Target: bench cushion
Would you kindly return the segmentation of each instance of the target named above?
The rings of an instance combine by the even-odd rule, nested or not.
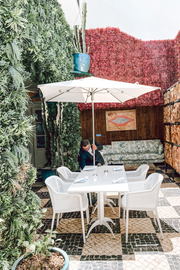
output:
[[[111,142],[112,146],[112,151],[114,154],[117,153],[126,154],[131,153],[154,153],[161,154],[163,151],[163,146],[160,141],[161,140],[139,140],[137,141],[113,141]]]

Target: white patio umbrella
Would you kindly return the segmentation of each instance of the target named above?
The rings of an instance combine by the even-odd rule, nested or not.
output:
[[[39,85],[38,86],[41,90],[46,102],[67,102],[88,103],[92,103],[92,118],[93,140],[93,145],[95,141],[94,122],[94,103],[115,103],[119,102],[122,103],[128,100],[139,97],[139,96],[152,91],[157,90],[162,88],[142,85],[122,82],[109,80],[96,77],[89,77],[81,79],[47,84]],[[95,165],[95,153],[94,151],[93,162]]]

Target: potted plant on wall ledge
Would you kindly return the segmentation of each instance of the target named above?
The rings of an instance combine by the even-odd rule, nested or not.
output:
[[[74,42],[76,50],[77,53],[74,54],[74,58],[75,70],[83,72],[88,72],[90,65],[90,57],[88,53],[89,53],[89,46],[86,52],[86,48],[85,35],[86,23],[87,5],[87,3],[85,2],[83,3],[82,12],[82,21],[81,34],[81,38],[80,36],[79,26],[77,25],[74,26]],[[81,44],[82,41],[82,46]],[[80,40],[81,39],[81,42]]]

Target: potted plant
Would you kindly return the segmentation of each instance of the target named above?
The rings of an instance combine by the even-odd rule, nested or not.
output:
[[[75,70],[83,72],[88,72],[90,64],[90,57],[88,53],[89,53],[89,46],[87,52],[86,50],[85,33],[86,23],[87,5],[87,3],[85,2],[83,3],[82,12],[82,19],[81,36],[81,40],[80,42],[80,37],[79,26],[77,25],[74,26],[74,36],[76,52],[78,52],[74,54],[74,58]],[[82,44],[81,46],[81,42],[82,40]]]
[[[53,240],[56,236],[57,231],[46,230],[47,234],[46,236],[40,235],[42,236],[36,235],[36,239],[34,242],[30,243],[27,241],[23,242],[23,246],[25,247],[26,253],[16,260],[11,269],[12,270],[31,269],[35,270],[36,269],[49,269],[68,270],[69,268],[69,258],[66,252],[58,248],[54,247],[53,246],[56,241],[61,241],[61,239]]]

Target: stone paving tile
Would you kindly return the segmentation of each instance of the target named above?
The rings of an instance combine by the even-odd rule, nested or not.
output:
[[[172,226],[173,222],[172,219],[160,219],[161,226],[163,233],[174,233],[178,231]],[[159,227],[158,225],[155,225],[154,220],[155,219],[151,218],[151,221],[154,227],[156,233],[159,233],[160,232]]]
[[[153,255],[154,254],[158,254],[158,253],[162,255],[163,250],[160,242],[158,237],[157,237],[156,233],[148,233],[144,234],[142,233],[139,233],[135,234],[128,234],[128,243],[125,242],[125,234],[121,234],[122,242],[122,253],[123,255],[126,254],[128,255],[133,254],[138,252],[140,254],[149,254]]]
[[[148,216],[146,211],[131,211],[130,209],[129,213],[129,217],[130,219],[133,218],[131,219],[138,218],[147,218]],[[122,212],[121,217],[123,217],[123,213]]]
[[[173,206],[173,207],[180,217],[180,206]]]
[[[174,182],[172,183],[162,183],[161,186],[162,189],[176,189],[174,188],[179,189],[178,185]]]
[[[155,233],[155,230],[150,219],[150,218],[132,218],[133,219],[129,219],[128,226],[128,233],[131,234],[136,233],[134,234],[141,233]],[[126,230],[125,224],[124,224],[122,219],[120,220],[121,234],[125,234]]]
[[[166,177],[164,176],[162,184],[163,183],[175,183],[175,181],[174,180],[169,178],[170,177]]]
[[[179,216],[175,210],[172,206],[160,206],[158,207],[157,207],[159,218],[167,218],[168,215],[168,218],[178,218]]]
[[[41,199],[41,206],[42,208],[46,208],[47,207],[47,203],[51,200],[49,199]]]
[[[167,219],[162,219],[162,221],[163,221],[170,227],[168,228],[172,228],[172,232],[179,232],[180,234],[180,218],[165,218]]]
[[[98,258],[98,260],[95,260],[91,261],[91,258],[87,258],[87,260],[85,261],[81,261],[79,266],[78,270],[86,270],[84,269],[91,270],[124,270],[123,266],[123,262],[120,260],[113,260],[111,261],[108,257],[103,260],[103,258]]]
[[[69,255],[76,255],[80,256],[82,255],[83,245],[84,245],[83,241],[83,237],[82,233],[67,233],[59,234],[58,232],[57,237],[57,239],[61,239],[60,243],[59,241],[55,243],[55,246],[60,248],[64,250]]]
[[[166,257],[169,264],[170,269],[173,270],[179,270],[180,268],[180,255],[171,255],[167,254]]]
[[[88,238],[86,242],[83,247],[82,255],[100,255],[98,256],[104,255],[108,256],[109,255],[122,255],[121,238],[120,234],[115,234],[115,238],[111,237],[110,236],[110,235],[106,233],[102,234],[104,233],[95,234],[91,233]]]
[[[180,206],[180,196],[178,197],[168,197],[166,198],[170,204],[170,205],[175,206]]]
[[[36,193],[41,189],[41,185],[40,187],[38,186],[34,186],[30,189],[34,192]]]
[[[57,232],[60,233],[82,233],[82,226],[81,219],[79,218],[72,218],[66,219],[62,218],[59,223],[58,227],[56,229]],[[87,227],[88,227],[86,220],[87,219],[84,219],[85,229],[85,231],[87,231]]]
[[[164,239],[161,239],[161,237],[160,233],[157,233],[157,237],[158,237],[160,242],[163,249],[163,251],[165,254],[178,255],[180,254],[180,234],[178,233],[163,233],[164,237]]]
[[[48,192],[48,188],[45,186],[43,187],[41,187],[38,191],[38,193],[41,192]],[[39,195],[40,194],[38,194],[38,195]]]
[[[50,197],[49,192],[37,192],[37,194],[40,198],[41,199],[50,199]]]
[[[51,207],[52,209],[52,205],[51,200],[50,198],[44,206],[46,208]]]
[[[74,255],[69,255],[69,270],[78,270],[79,269],[80,261],[80,257],[82,256]]]
[[[160,198],[165,196],[164,195],[161,191],[160,189],[158,197]]]
[[[171,203],[169,203],[168,198],[163,197],[159,197],[158,200],[158,201],[157,205],[160,206],[171,206]]]
[[[154,270],[152,269],[161,270],[172,270],[170,269],[168,261],[165,255],[154,255],[156,254],[150,255],[139,255],[137,254],[139,253],[135,254],[135,261],[129,261],[123,260],[123,270]]]

